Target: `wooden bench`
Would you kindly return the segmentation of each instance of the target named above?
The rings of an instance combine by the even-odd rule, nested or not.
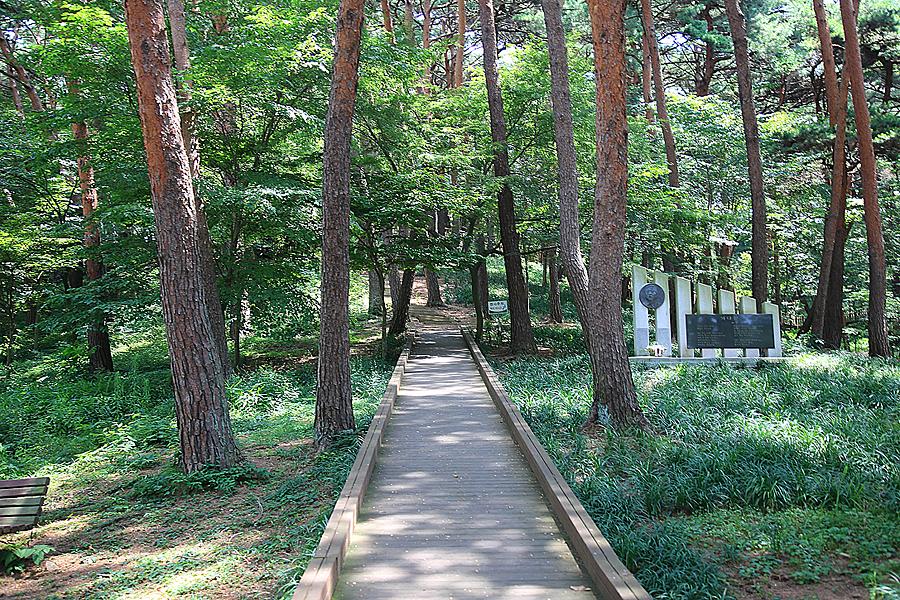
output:
[[[49,482],[49,477],[8,480],[0,480],[0,535],[30,529],[36,526],[42,511],[43,502],[48,490]]]

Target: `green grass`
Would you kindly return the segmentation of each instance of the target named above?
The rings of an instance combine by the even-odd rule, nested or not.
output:
[[[814,582],[837,569],[839,551],[848,557],[850,570],[874,586],[888,572],[898,570],[900,550],[900,364],[845,355],[812,355],[792,365],[739,370],[723,365],[638,370],[635,375],[642,406],[660,435],[614,433],[590,436],[581,429],[590,403],[589,364],[584,356],[572,355],[553,360],[525,359],[499,364],[500,377],[529,423],[626,565],[631,568],[655,598],[699,599],[727,597],[729,585],[723,573],[734,571],[747,578],[768,576],[774,564],[790,567],[789,576],[798,582]]]
[[[224,471],[203,471],[185,477],[176,467],[177,434],[165,343],[160,331],[143,332],[116,352],[117,364],[131,366],[127,371],[92,377],[66,359],[55,355],[20,365],[0,385],[0,478],[51,475],[52,490],[39,528],[3,542],[17,543],[34,533],[32,544],[51,538],[56,551],[47,560],[63,554],[76,557],[80,575],[70,579],[64,570],[41,574],[42,597],[60,600],[82,600],[121,597],[199,598],[219,597],[224,589],[242,589],[241,597],[287,598],[315,548],[393,369],[393,363],[362,356],[353,356],[351,378],[357,429],[343,433],[328,451],[314,456],[310,448],[315,410],[315,369],[306,349],[295,350],[305,355],[267,357],[269,366],[238,374],[227,383],[232,421],[239,443],[255,463]],[[35,598],[33,590],[12,598]]]

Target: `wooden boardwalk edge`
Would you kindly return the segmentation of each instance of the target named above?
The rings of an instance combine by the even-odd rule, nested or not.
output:
[[[328,600],[332,597],[351,539],[384,435],[406,368],[413,340],[411,336],[405,348],[401,353],[381,401],[326,526],[319,544],[292,595],[290,600]]]
[[[461,331],[489,393],[500,411],[520,449],[533,470],[544,493],[570,540],[572,548],[584,565],[600,595],[606,600],[652,600],[650,595],[618,558],[607,541],[588,514],[531,430],[518,409],[513,403],[473,339],[467,328],[462,327]]]

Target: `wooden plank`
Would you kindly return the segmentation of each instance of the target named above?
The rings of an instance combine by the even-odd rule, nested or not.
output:
[[[607,600],[651,600],[650,596],[616,556],[608,542],[593,522],[525,421],[521,414],[508,396],[466,328],[462,328],[463,335],[490,394],[507,423],[520,448],[531,466],[546,496],[569,537],[574,550],[582,561],[597,588]]]
[[[48,489],[47,486],[38,486],[34,487],[12,487],[0,489],[0,502],[6,502],[6,499],[11,498],[34,497],[41,497],[46,495]]]
[[[314,557],[310,561],[300,581],[294,591],[291,600],[327,600],[333,595],[335,583],[339,572],[336,557]]]
[[[359,512],[392,411],[407,364],[412,344],[412,337],[399,358],[385,391],[382,401],[377,410],[327,524],[319,544],[292,595],[291,600],[327,600],[331,598],[349,545]]]
[[[26,496],[20,497],[0,498],[0,507],[13,506],[41,506],[44,500],[43,496]]]
[[[15,516],[30,516],[35,518],[41,514],[41,504],[33,505],[22,505],[11,506],[0,506],[0,517]]]
[[[0,527],[17,527],[27,525],[33,525],[36,519],[32,516],[0,516]]]
[[[49,486],[49,477],[42,477],[38,478],[32,478],[9,480],[0,480],[0,489],[9,488],[14,488],[45,487]]]

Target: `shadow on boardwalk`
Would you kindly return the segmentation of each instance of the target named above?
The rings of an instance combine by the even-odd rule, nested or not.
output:
[[[474,598],[593,599],[590,581],[576,563],[532,473],[489,396],[458,331],[422,331],[407,368],[334,597],[338,599],[419,598],[463,599]]]

